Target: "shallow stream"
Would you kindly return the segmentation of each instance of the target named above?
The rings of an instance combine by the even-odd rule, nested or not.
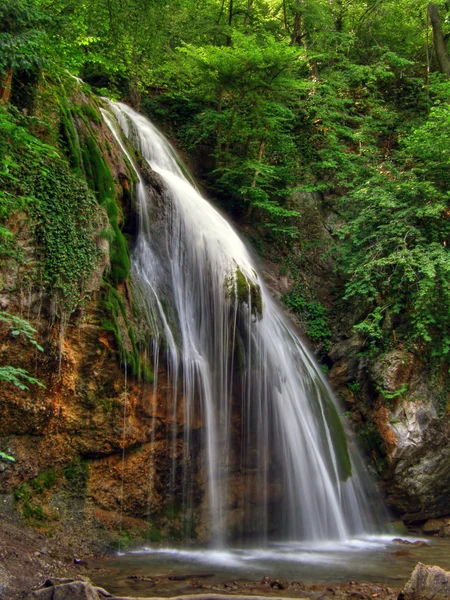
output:
[[[107,569],[95,578],[95,584],[104,586],[112,594],[134,596],[173,596],[179,594],[204,593],[209,590],[252,593],[245,582],[259,582],[265,577],[295,581],[301,581],[306,584],[342,583],[350,581],[371,582],[389,586],[402,586],[408,579],[417,562],[439,566],[450,571],[450,538],[405,538],[411,542],[421,539],[427,544],[419,546],[394,542],[392,536],[369,536],[344,542],[332,542],[316,544],[296,543],[274,543],[263,549],[250,548],[244,549],[177,548],[149,547],[133,550],[109,559],[101,565]],[[302,595],[293,587],[288,596]],[[228,587],[222,590],[215,588],[226,583]]]

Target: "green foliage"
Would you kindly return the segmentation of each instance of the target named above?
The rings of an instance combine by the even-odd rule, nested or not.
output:
[[[356,393],[361,390],[360,389],[361,387],[359,382],[355,381],[356,382],[349,382],[347,385],[348,389],[352,391],[354,393]]]
[[[25,70],[33,68],[42,64],[42,46],[45,34],[42,29],[47,20],[46,14],[39,10],[32,0],[2,0],[0,7],[0,75],[7,69],[14,69],[18,68]]]
[[[37,385],[41,387],[45,387],[39,380],[29,375],[25,369],[8,366],[0,367],[0,381],[5,381],[3,382],[9,383],[22,390],[28,390],[30,385]]]
[[[408,387],[408,385],[407,384],[403,384],[400,388],[392,392],[390,392],[379,386],[376,388],[387,402],[390,405],[392,405],[392,400],[399,397],[404,395]]]
[[[108,235],[110,243],[110,260],[111,268],[110,277],[116,284],[124,280],[128,276],[130,268],[130,262],[127,242],[121,230],[121,224],[123,216],[116,200],[116,193],[114,181],[110,168],[105,159],[98,141],[90,130],[86,135],[77,133],[73,122],[73,115],[65,99],[60,101],[61,119],[61,136],[71,167],[75,173],[84,176],[90,189],[95,193],[98,203],[104,207],[107,213],[110,224]],[[101,123],[101,118],[97,110],[89,104],[83,104],[77,108],[81,114],[87,116],[89,120],[97,124]]]
[[[29,208],[35,224],[35,232],[41,254],[44,282],[60,296],[61,308],[70,313],[75,309],[83,296],[83,289],[97,262],[97,249],[95,240],[96,228],[96,216],[95,200],[83,182],[70,174],[63,163],[54,161],[51,171],[46,167],[28,174],[26,192],[37,200]]]
[[[39,345],[35,338],[37,331],[31,326],[29,322],[15,315],[12,315],[4,311],[0,311],[0,322],[7,323],[10,329],[10,334],[15,337],[21,335],[25,337],[29,343],[36,347],[36,349],[42,352],[43,350],[42,346]]]
[[[340,229],[340,257],[342,269],[349,277],[346,287],[346,298],[361,298],[367,307],[367,317],[357,325],[357,329],[366,334],[373,344],[380,345],[386,333],[382,325],[386,314],[392,313],[399,323],[403,316],[411,324],[403,334],[406,340],[428,344],[431,354],[446,356],[450,350],[450,264],[447,246],[450,232],[450,221],[447,215],[450,190],[446,188],[445,167],[440,167],[440,160],[445,165],[445,152],[437,143],[433,152],[434,138],[438,135],[436,113],[432,112],[426,124],[406,137],[399,157],[404,165],[385,162],[382,168],[343,200],[347,224]],[[446,119],[440,121],[439,142],[450,141],[450,123],[448,110]]]
[[[14,457],[5,453],[0,451],[0,459],[11,462],[15,462],[16,460]]]
[[[289,293],[283,295],[281,299],[283,303],[299,317],[306,327],[306,334],[313,342],[321,344],[325,351],[329,350],[330,346],[331,333],[327,308],[314,299],[308,298],[308,294],[305,287],[297,281]]]
[[[253,218],[260,226],[281,236],[294,235],[293,221],[299,214],[285,206],[286,194],[282,189],[294,185],[296,169],[294,146],[290,134],[296,118],[292,110],[301,82],[293,76],[300,51],[268,34],[251,35],[234,32],[229,46],[182,46],[165,73],[165,83],[177,91],[170,91],[171,109],[179,111],[191,107],[188,121],[181,125],[181,135],[191,150],[206,144],[211,146],[216,166],[209,176],[211,184],[229,208],[234,208],[247,212],[254,211]],[[192,113],[192,109],[203,104],[203,110],[196,115]],[[169,106],[164,96],[159,100]],[[178,121],[180,115],[170,113]]]
[[[43,348],[38,343],[35,338],[36,330],[26,321],[14,315],[12,315],[4,311],[0,311],[0,322],[6,323],[9,327],[11,336],[15,337],[22,335],[39,351],[43,352]],[[0,367],[0,381],[4,381],[13,385],[22,390],[29,390],[28,385],[37,385],[41,387],[45,387],[39,380],[29,375],[25,369],[14,367],[9,365]]]
[[[296,190],[321,192],[324,206],[338,214],[340,229],[335,243],[346,300],[358,319],[356,327],[374,353],[395,342],[422,350],[430,360],[447,360],[450,349],[450,269],[448,260],[450,171],[450,86],[447,76],[440,76],[432,47],[432,33],[427,24],[425,0],[342,1],[206,0],[195,8],[191,0],[124,0],[120,2],[60,0],[45,4],[40,0],[5,0],[0,9],[0,70],[35,71],[45,58],[54,78],[66,68],[108,93],[141,105],[166,126],[203,167],[203,182],[226,209],[247,226],[255,240],[264,236],[266,247],[288,250],[302,243],[297,238],[300,215],[292,210],[289,199]],[[85,176],[97,200],[108,213],[111,250],[111,282],[116,285],[128,276],[130,264],[126,239],[121,230],[123,216],[115,200],[114,183],[101,146],[91,131],[101,118],[95,108],[83,101],[69,103],[61,98],[60,146],[65,148],[72,174],[52,149],[29,133],[40,125],[19,114],[0,112],[0,258],[20,262],[25,260],[24,250],[14,239],[7,220],[23,211],[31,217],[43,267],[43,283],[60,298],[60,305],[68,313],[82,301],[85,282],[95,260],[94,230],[75,213],[78,205],[84,214],[95,214],[93,198],[73,176]],[[308,336],[327,350],[331,339],[327,308],[299,287],[283,298],[305,324]],[[106,316],[105,325],[114,335],[123,361],[141,371],[134,341],[118,327],[117,317]],[[449,6],[439,3],[445,34],[448,30]],[[70,246],[60,262],[55,258],[65,236]],[[248,298],[248,286],[237,276],[238,296]],[[74,124],[75,117],[87,126],[81,138]],[[252,306],[258,307],[258,294],[250,289]],[[68,236],[61,226],[67,222]]]
[[[8,211],[3,216],[4,222],[20,209],[25,210],[29,215],[40,261],[42,281],[58,300],[58,307],[61,312],[71,313],[83,298],[86,285],[97,261],[96,232],[100,218],[95,199],[83,182],[71,173],[54,148],[46,145],[30,134],[21,123],[5,110],[0,107],[0,190],[9,195]]]

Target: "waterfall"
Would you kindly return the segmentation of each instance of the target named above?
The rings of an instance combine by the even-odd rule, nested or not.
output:
[[[284,540],[342,540],[369,531],[375,525],[368,499],[370,484],[360,466],[353,442],[348,443],[338,413],[338,405],[313,358],[269,294],[247,248],[227,220],[201,196],[169,143],[148,120],[123,103],[111,103],[111,110],[125,135],[138,150],[161,181],[162,199],[153,201],[140,175],[137,187],[140,227],[132,259],[133,279],[153,331],[152,352],[155,372],[154,397],[158,396],[158,371],[164,360],[169,384],[165,400],[172,414],[168,446],[172,462],[167,485],[169,493],[180,495],[186,523],[201,505],[207,515],[205,526],[216,546],[225,544],[230,537],[255,535],[263,542],[272,537]],[[104,112],[108,124],[126,152],[111,116]]]

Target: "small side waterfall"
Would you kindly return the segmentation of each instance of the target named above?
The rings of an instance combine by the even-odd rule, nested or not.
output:
[[[231,226],[198,192],[186,176],[173,149],[149,121],[124,104],[112,103],[111,108],[124,133],[144,157],[163,183],[163,201],[154,206],[140,178],[138,184],[140,229],[133,255],[133,276],[154,332],[152,351],[155,369],[164,361],[170,382],[167,401],[173,412],[171,439],[172,470],[168,477],[168,493],[178,485],[182,488],[183,513],[189,520],[198,497],[199,481],[204,485],[203,503],[209,515],[208,529],[215,544],[222,545],[233,535],[257,535],[264,541],[268,536],[286,540],[345,539],[371,530],[375,522],[368,507],[367,495],[370,485],[358,464],[357,453],[347,441],[333,396],[312,357],[268,293],[246,247]],[[104,116],[118,139],[119,135],[110,116]],[[155,393],[160,384],[155,378]]]

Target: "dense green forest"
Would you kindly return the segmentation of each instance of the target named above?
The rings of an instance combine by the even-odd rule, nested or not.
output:
[[[93,185],[91,193],[79,179],[80,162],[59,139],[49,139],[41,116],[34,113],[36,98],[48,82],[65,85],[69,73],[86,81],[98,95],[125,100],[160,124],[197,164],[205,187],[234,218],[257,233],[262,253],[281,262],[295,277],[301,269],[302,242],[298,233],[303,213],[290,202],[297,192],[318,192],[322,204],[334,213],[334,247],[322,249],[332,253],[341,284],[333,292],[335,305],[355,314],[355,328],[366,336],[369,349],[376,354],[395,344],[417,349],[440,369],[450,353],[450,264],[447,245],[450,232],[450,60],[446,45],[450,32],[450,5],[444,1],[429,4],[423,0],[104,0],[3,0],[0,5],[0,228],[2,256],[14,251],[7,224],[12,212],[25,205],[50,228],[45,281],[61,290],[67,310],[72,311],[81,292],[72,287],[91,267],[90,229],[99,225],[90,218],[78,234],[76,220],[82,212],[96,214],[95,199],[107,203],[107,196]],[[310,337],[328,348],[327,311],[299,281],[285,298],[287,305],[310,322]],[[63,221],[68,214],[73,243],[63,261],[53,255],[65,233],[50,224],[52,205],[48,191],[59,193],[49,182],[57,171],[60,184],[69,190]],[[124,241],[116,231],[118,259],[115,280],[127,274]],[[27,162],[26,178],[20,160]],[[65,147],[65,158],[56,154]]]

